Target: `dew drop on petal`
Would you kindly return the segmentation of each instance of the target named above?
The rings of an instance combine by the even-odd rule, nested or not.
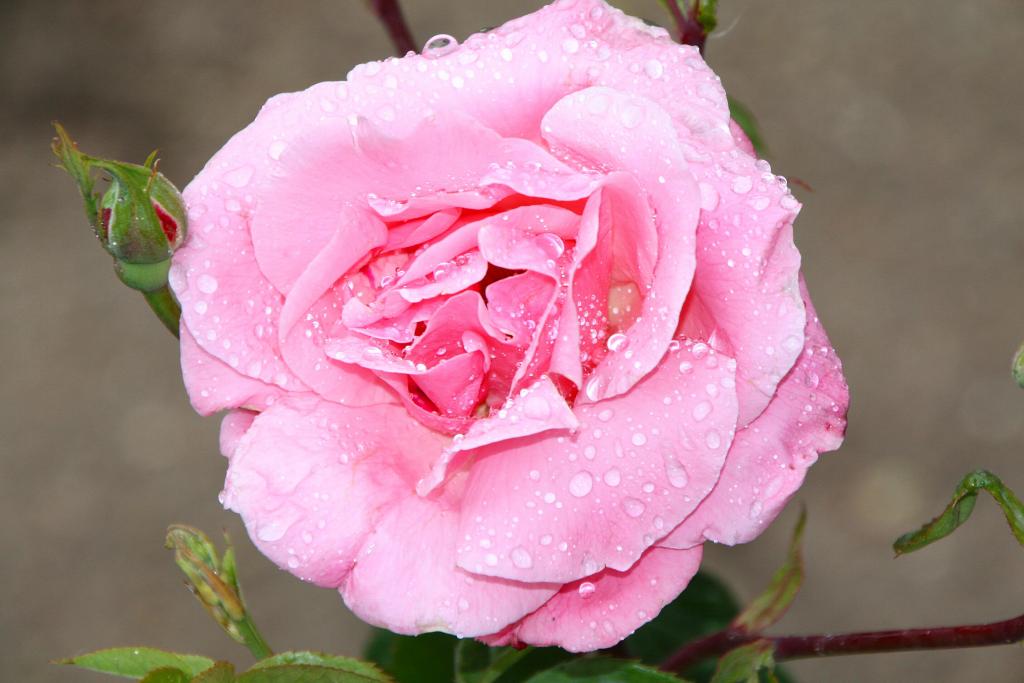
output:
[[[510,554],[512,562],[517,568],[524,569],[530,568],[533,564],[532,557],[528,551],[521,546],[518,546],[512,550]]]
[[[695,405],[692,412],[693,419],[698,422],[704,420],[712,411],[712,405],[706,401],[702,401]]]
[[[445,56],[456,50],[459,46],[457,39],[447,34],[439,34],[429,39],[426,43],[422,51],[422,55],[429,59],[433,59]]]
[[[593,488],[593,477],[588,471],[580,471],[571,478],[569,484],[569,490],[572,495],[579,498],[587,496]]]
[[[614,333],[608,337],[606,344],[608,349],[613,352],[616,352],[625,348],[628,344],[628,335],[621,333]]]
[[[639,447],[645,445],[647,441],[646,435],[641,432],[634,432],[631,437],[631,443],[635,446]]]
[[[641,501],[635,498],[625,498],[622,503],[623,509],[628,516],[632,518],[636,518],[642,515],[646,508],[645,504]]]
[[[688,482],[688,475],[683,465],[675,457],[668,457],[665,462],[666,474],[670,484],[676,488],[684,488]]]
[[[216,278],[208,274],[201,274],[197,281],[197,287],[202,293],[209,294],[213,294],[218,289],[218,282]]]
[[[594,583],[587,581],[580,583],[578,588],[578,592],[579,596],[583,599],[587,599],[591,597],[596,591],[596,587]]]
[[[610,468],[603,476],[603,480],[605,484],[611,487],[617,487],[621,481],[621,472],[616,468]]]

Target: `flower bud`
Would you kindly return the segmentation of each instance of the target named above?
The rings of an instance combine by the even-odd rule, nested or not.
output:
[[[92,157],[81,153],[62,126],[55,124],[58,136],[54,141],[53,150],[61,165],[75,180],[83,197],[88,218],[101,243],[114,259],[116,273],[127,286],[145,292],[154,292],[166,286],[171,255],[185,240],[187,227],[184,203],[178,190],[167,178],[157,171],[155,153],[142,165]],[[93,187],[92,172],[96,168],[110,176],[110,185],[98,203]]]
[[[222,559],[218,558],[216,548],[202,531],[186,525],[173,525],[168,529],[165,546],[175,551],[175,562],[188,579],[188,587],[204,607],[231,637],[242,644],[246,641],[238,626],[248,618],[236,576],[233,550],[229,546]]]

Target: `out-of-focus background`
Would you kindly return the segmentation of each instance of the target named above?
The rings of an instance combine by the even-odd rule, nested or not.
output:
[[[217,505],[225,464],[217,452],[217,419],[200,419],[190,409],[181,386],[175,345],[138,296],[119,285],[84,221],[73,183],[49,164],[50,120],[61,119],[87,151],[141,162],[154,146],[162,150],[161,170],[181,185],[273,94],[343,77],[351,66],[391,53],[384,33],[357,0],[71,1],[6,0],[0,4],[0,321],[0,665],[4,679],[26,683],[100,680],[97,676],[47,665],[51,658],[117,644],[147,644],[246,660],[186,593],[161,538],[168,522],[185,521],[212,531],[227,527],[238,544],[242,578],[257,619],[274,646],[358,653],[366,631],[333,593],[297,582],[254,552],[237,518]],[[975,517],[956,536],[919,553],[894,561],[890,541],[939,511],[961,476],[972,468],[989,467],[1024,494],[1024,393],[1009,380],[1008,361],[1024,334],[1024,162],[1024,3],[1014,0],[865,2],[722,0],[721,29],[708,43],[707,56],[731,93],[757,112],[776,171],[809,184],[796,233],[812,295],[846,366],[853,399],[847,445],[818,462],[798,496],[808,507],[807,584],[776,632],[821,632],[995,620],[1024,612],[1024,550],[1015,544],[991,501],[981,500]],[[1024,651],[1013,646],[967,651],[851,657],[791,664],[800,681],[1021,681]],[[438,32],[463,37],[541,6],[538,1],[407,0],[407,14],[420,42]],[[767,534],[744,548],[709,547],[706,564],[728,579],[743,600],[759,592],[780,560],[796,513],[791,508]],[[668,19],[656,0],[617,0],[622,9],[662,24]]]

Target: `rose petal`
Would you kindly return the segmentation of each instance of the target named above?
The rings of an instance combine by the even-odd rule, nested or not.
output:
[[[224,409],[245,406],[262,409],[284,394],[279,387],[241,374],[210,354],[200,347],[186,326],[182,326],[180,333],[181,343],[181,363],[183,378],[193,408],[201,415],[209,415]],[[250,374],[258,376],[262,373],[259,368],[249,367]]]
[[[692,515],[659,544],[668,547],[689,547],[708,540],[732,545],[753,540],[774,519],[801,484],[807,469],[821,453],[838,448],[842,440],[849,397],[839,361],[813,309],[805,287],[801,284],[807,311],[807,342],[794,368],[778,385],[775,398],[758,418],[737,433],[718,484]]]
[[[475,452],[464,497],[459,529],[458,564],[469,571],[524,581],[572,581],[609,567],[622,571],[628,569],[646,549],[690,514],[716,483],[732,437],[736,415],[733,362],[701,344],[690,344],[669,352],[661,366],[625,395],[574,409],[581,426],[572,436],[551,436],[482,447]]]
[[[605,570],[593,576],[566,585],[542,607],[501,632],[481,639],[493,646],[512,645],[557,646],[573,652],[585,652],[612,647],[654,617],[685,588],[699,568],[703,548],[698,546],[687,550],[650,549],[626,572]]]

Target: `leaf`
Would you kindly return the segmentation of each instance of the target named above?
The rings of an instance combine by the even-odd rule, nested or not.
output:
[[[301,664],[287,664],[272,666],[258,666],[251,669],[237,678],[237,683],[387,683],[391,680],[379,672],[372,675],[365,675],[356,671],[340,669],[336,667]]]
[[[527,683],[680,683],[684,680],[671,674],[653,669],[635,662],[616,659],[598,658],[577,658],[529,678]]]
[[[376,663],[399,683],[451,683],[454,679],[454,653],[458,638],[442,633],[429,633],[414,637],[398,635],[382,629],[375,629],[364,652],[364,657]]]
[[[490,647],[476,640],[467,638],[459,641],[455,653],[456,683],[493,683],[503,676],[509,669],[534,652],[534,648]]]
[[[728,102],[731,117],[747,136],[758,156],[765,156],[767,153],[767,148],[755,116],[749,108],[729,95]]]
[[[1000,506],[1015,538],[1024,546],[1024,506],[1012,491],[1002,483],[997,476],[985,470],[978,470],[967,475],[958,485],[950,502],[940,515],[917,530],[902,535],[894,542],[893,547],[897,555],[916,551],[951,534],[971,516],[979,491],[987,491]]]
[[[297,651],[281,653],[258,661],[250,670],[286,665],[310,665],[335,669],[364,676],[369,680],[382,681],[391,680],[374,664],[353,658],[308,651]]]
[[[627,654],[649,664],[656,664],[664,660],[682,644],[727,627],[739,611],[738,603],[728,589],[719,579],[704,571],[700,571],[693,578],[687,588],[654,619],[640,628],[622,643]]]
[[[180,669],[168,667],[161,667],[150,672],[142,679],[142,683],[190,683],[190,676]]]
[[[774,669],[773,647],[770,641],[764,640],[758,640],[730,651],[720,659],[711,683],[758,683],[761,678],[761,674],[765,674],[769,683],[778,682],[773,673]]]
[[[235,681],[234,668],[230,662],[220,661],[215,663],[212,667],[204,671],[192,679],[192,683],[232,683]]]
[[[1024,388],[1024,344],[1022,344],[1013,359],[1011,367],[1013,378],[1021,388]]]
[[[758,633],[776,622],[785,612],[799,591],[804,578],[804,570],[801,549],[802,537],[806,522],[806,509],[802,509],[793,534],[785,562],[773,575],[766,590],[752,601],[733,621],[734,626],[751,633]]]
[[[140,679],[152,670],[160,668],[174,668],[179,669],[193,676],[211,667],[215,663],[212,659],[196,655],[181,654],[143,647],[122,647],[101,650],[58,661],[59,664],[74,666],[108,674]]]
[[[717,0],[697,0],[697,21],[701,26],[705,34],[710,34],[717,26]]]

